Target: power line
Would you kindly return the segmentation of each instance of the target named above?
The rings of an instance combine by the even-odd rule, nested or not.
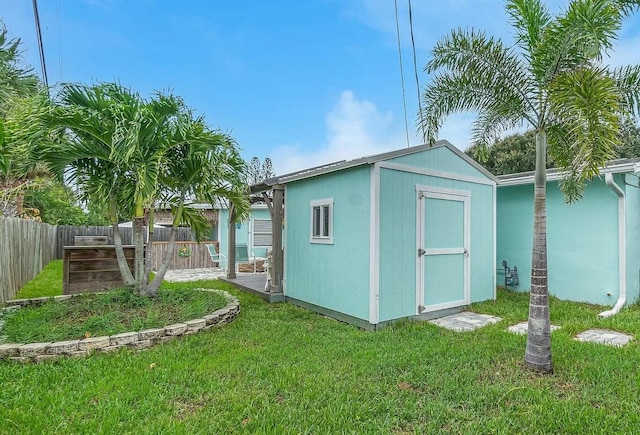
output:
[[[32,0],[37,37],[41,64],[43,79],[46,87],[48,88],[48,80],[46,67],[42,37],[40,23],[39,15],[38,11],[37,0]]]
[[[422,113],[422,110],[420,98],[420,86],[417,65],[415,44],[413,28],[412,9],[411,0],[408,0],[409,16],[409,20],[411,40],[412,45],[413,57],[413,62],[415,78],[417,90],[418,98],[418,103],[419,113]],[[422,127],[423,138],[424,136],[424,127]]]
[[[59,82],[63,82],[63,74],[62,51],[62,47],[60,27],[60,17],[59,0],[56,0],[56,14],[57,28],[58,50],[59,76]]]
[[[400,36],[400,32],[398,16],[398,9],[397,0],[394,0],[397,38],[398,49],[400,69],[401,81],[402,95],[403,107],[404,111],[405,131],[406,135],[407,147],[411,146],[410,145],[409,138],[407,109],[406,102],[405,85],[404,81],[403,64],[401,45]]]

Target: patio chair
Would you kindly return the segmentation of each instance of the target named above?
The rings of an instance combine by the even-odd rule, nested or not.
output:
[[[227,256],[219,252],[218,251],[216,246],[211,244],[206,244],[211,259],[214,263],[218,263],[218,264],[220,268],[220,262],[223,261],[225,262],[225,267],[222,269],[226,271],[228,265]]]
[[[235,253],[236,259],[236,271],[240,263],[253,263],[254,274],[257,273],[257,261],[266,259],[263,257],[256,257],[253,252],[249,252],[247,244],[236,244],[236,249]]]

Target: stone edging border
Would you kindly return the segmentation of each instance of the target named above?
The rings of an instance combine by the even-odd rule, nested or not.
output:
[[[233,321],[240,311],[240,305],[238,300],[227,292],[222,290],[198,288],[197,290],[221,293],[228,301],[226,306],[200,318],[170,325],[160,328],[149,329],[136,332],[127,332],[109,336],[92,337],[83,339],[54,342],[32,343],[8,343],[0,344],[0,360],[8,360],[20,363],[40,362],[58,359],[62,357],[83,357],[98,352],[105,353],[124,348],[143,350],[158,344],[173,340],[178,337],[196,333],[200,331],[224,325]],[[14,310],[18,307],[41,304],[52,298],[19,299],[6,302],[4,310]],[[69,299],[73,295],[55,296],[54,299]]]

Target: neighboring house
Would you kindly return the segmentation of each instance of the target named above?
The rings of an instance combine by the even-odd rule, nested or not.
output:
[[[284,266],[279,273],[276,259],[275,274],[284,278],[276,281],[273,288],[284,293],[284,298],[288,301],[372,330],[388,321],[411,317],[428,318],[447,313],[473,302],[495,298],[496,270],[495,235],[496,179],[477,163],[446,141],[440,141],[432,147],[425,145],[328,165],[270,179],[252,188],[253,194],[273,189],[273,198],[284,198]]]
[[[213,235],[212,240],[214,240],[218,233],[218,211],[219,205],[214,205],[203,203],[193,203],[187,205],[197,210],[202,210],[202,214],[210,221],[213,228],[212,235]],[[169,227],[173,226],[173,216],[166,206],[160,205],[154,214],[154,224],[163,226],[164,227]]]
[[[555,170],[548,170],[547,203],[548,284],[550,293],[561,299],[607,305],[630,303],[638,300],[640,284],[640,178],[640,159],[627,159],[610,162],[601,172],[601,178],[595,178],[587,185],[582,200],[568,205],[558,187],[561,174]],[[533,226],[533,172],[499,176],[497,217],[498,221],[497,252],[499,262],[506,261],[510,267],[517,266],[520,285],[510,288],[529,291],[530,285]],[[499,276],[499,285],[503,276]]]
[[[236,246],[242,244],[247,245],[248,251],[257,257],[266,257],[266,252],[272,248],[272,224],[269,210],[265,204],[255,204],[251,206],[251,214],[248,221],[236,223]],[[229,211],[228,207],[221,206],[219,213],[219,220],[220,224],[217,229],[217,237],[221,253],[228,253],[228,229]]]

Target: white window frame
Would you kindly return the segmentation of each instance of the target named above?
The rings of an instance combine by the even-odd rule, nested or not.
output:
[[[273,238],[272,223],[271,219],[262,218],[253,218],[252,221],[252,246],[259,248],[267,248],[272,247],[273,242]],[[271,238],[271,244],[267,245],[260,244],[256,244],[256,235],[269,235]],[[269,231],[256,231],[256,221],[263,221],[269,223]]]
[[[327,199],[312,200],[310,203],[310,243],[321,244],[333,244],[333,233],[334,221],[333,216],[334,198],[325,198]],[[314,236],[314,230],[315,224],[314,220],[316,216],[314,212],[315,209],[319,209],[319,220],[318,225],[321,225],[320,230],[320,234]],[[323,210],[328,210],[328,215],[326,233],[326,235],[322,224]]]

